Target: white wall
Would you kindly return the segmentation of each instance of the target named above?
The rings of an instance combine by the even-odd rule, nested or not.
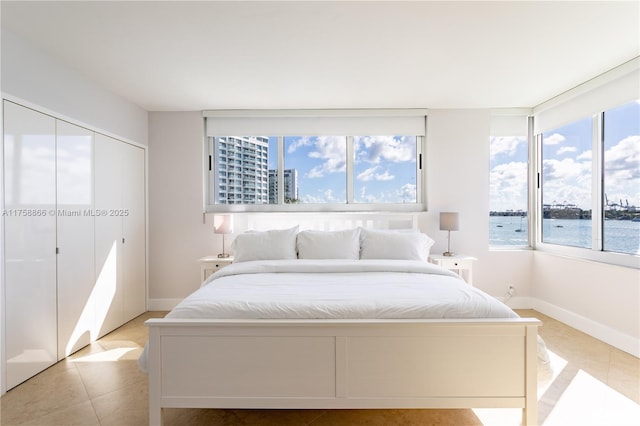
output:
[[[530,294],[530,277],[532,252],[525,250],[489,251],[489,149],[490,123],[491,119],[489,110],[429,110],[427,122],[427,169],[428,223],[426,228],[437,241],[432,250],[436,252],[446,251],[446,231],[438,231],[438,212],[443,211],[458,211],[460,215],[460,230],[452,233],[452,251],[473,256],[478,259],[474,266],[474,284],[491,295],[502,296],[506,293],[509,285],[514,285],[518,296],[525,297]]]
[[[66,119],[117,138],[143,145],[147,144],[148,118],[145,110],[121,98],[34,47],[25,40],[3,27],[1,41],[1,80],[0,87],[5,97],[53,114],[59,118]]]
[[[533,307],[539,311],[555,318],[634,355],[640,358],[640,271],[636,269],[564,257],[536,250],[533,265]]]
[[[165,309],[199,287],[200,281],[198,258],[218,252],[212,225],[208,226],[203,223],[203,120],[201,112],[150,112],[149,117],[149,288],[150,309]]]

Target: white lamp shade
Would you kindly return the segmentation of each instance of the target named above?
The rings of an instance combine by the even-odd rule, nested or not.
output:
[[[233,215],[214,215],[214,233],[219,234],[228,234],[233,233]]]
[[[454,231],[459,230],[459,213],[455,212],[441,212],[439,220],[440,222],[440,230]]]

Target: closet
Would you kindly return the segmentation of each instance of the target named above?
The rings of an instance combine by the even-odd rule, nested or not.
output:
[[[5,370],[8,390],[140,314],[146,310],[146,253],[145,154],[143,149],[9,101],[4,101],[4,149],[5,303]]]
[[[96,134],[95,145],[95,157],[100,160],[95,162],[95,258],[96,290],[99,294],[96,315],[100,336],[105,334],[145,311],[146,302],[145,277],[146,270],[145,253],[145,223],[144,168],[137,165],[144,164],[144,152],[140,148],[121,143],[114,139],[100,134]]]

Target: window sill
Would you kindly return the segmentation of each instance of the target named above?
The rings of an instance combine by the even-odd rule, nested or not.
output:
[[[545,243],[538,243],[534,250],[547,254],[580,260],[595,262],[636,269],[640,269],[640,255],[636,255],[602,251],[597,251],[586,248],[573,247],[557,245]]]

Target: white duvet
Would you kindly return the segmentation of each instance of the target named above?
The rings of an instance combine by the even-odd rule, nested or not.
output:
[[[279,261],[259,261],[236,263],[219,270],[203,283],[201,288],[186,298],[168,314],[168,318],[268,319],[373,319],[460,318],[511,318],[517,316],[512,310],[492,297],[467,284],[457,275],[443,268],[422,261],[382,260],[283,260]]]
[[[515,318],[519,316],[503,303],[466,283],[456,274],[438,266],[420,261],[390,260],[301,260],[259,261],[235,263],[221,269],[209,277],[200,288],[177,305],[165,318],[250,319],[360,319]],[[544,343],[539,338],[539,359],[548,364]],[[140,369],[146,371],[146,348],[139,360]]]

